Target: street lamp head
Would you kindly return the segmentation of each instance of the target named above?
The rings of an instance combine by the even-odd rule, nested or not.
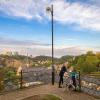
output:
[[[52,11],[50,7],[47,7],[46,10],[47,12],[51,12]]]

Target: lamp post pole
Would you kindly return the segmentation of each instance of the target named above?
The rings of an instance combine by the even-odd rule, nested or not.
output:
[[[54,29],[53,24],[54,24],[53,20],[54,22],[53,17],[53,5],[50,6],[52,7],[47,7],[46,11],[47,9],[47,12],[50,12],[51,14],[51,19],[52,17],[51,22],[51,26],[52,38],[52,85],[54,85],[55,79],[55,74],[54,61],[54,31],[53,27]]]
[[[51,10],[52,22],[52,85],[54,85],[55,78],[55,74],[54,63],[54,31],[53,27],[54,29],[53,25],[54,21],[53,23],[53,5],[51,5]]]

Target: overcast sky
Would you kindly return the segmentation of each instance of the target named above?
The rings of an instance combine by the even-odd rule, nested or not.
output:
[[[26,52],[28,52],[30,56],[32,54],[33,56],[42,55],[51,55],[51,18],[50,13],[46,13],[46,7],[51,6],[52,3],[54,7],[54,38],[55,56],[59,57],[63,55],[76,55],[84,53],[88,51],[89,50],[96,51],[100,51],[100,0],[0,0],[0,52],[7,51],[17,51],[21,54],[26,54]]]

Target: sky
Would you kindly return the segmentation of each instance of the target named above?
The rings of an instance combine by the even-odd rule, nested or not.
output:
[[[60,57],[64,55],[77,55],[85,53],[91,50],[95,52],[99,52],[100,50],[100,0],[0,0],[0,53],[3,53],[9,51],[13,51],[11,52],[17,51],[21,54],[27,54],[35,56],[40,55],[44,55],[51,56],[51,16],[50,12],[47,12],[45,8],[50,7],[53,3],[54,17],[54,53],[56,57]]]

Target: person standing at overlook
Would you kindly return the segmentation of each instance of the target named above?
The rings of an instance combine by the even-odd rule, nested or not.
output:
[[[61,86],[62,83],[63,86],[63,77],[65,72],[67,72],[66,64],[64,63],[59,73],[59,78],[60,76],[59,81],[59,88],[63,88]]]

